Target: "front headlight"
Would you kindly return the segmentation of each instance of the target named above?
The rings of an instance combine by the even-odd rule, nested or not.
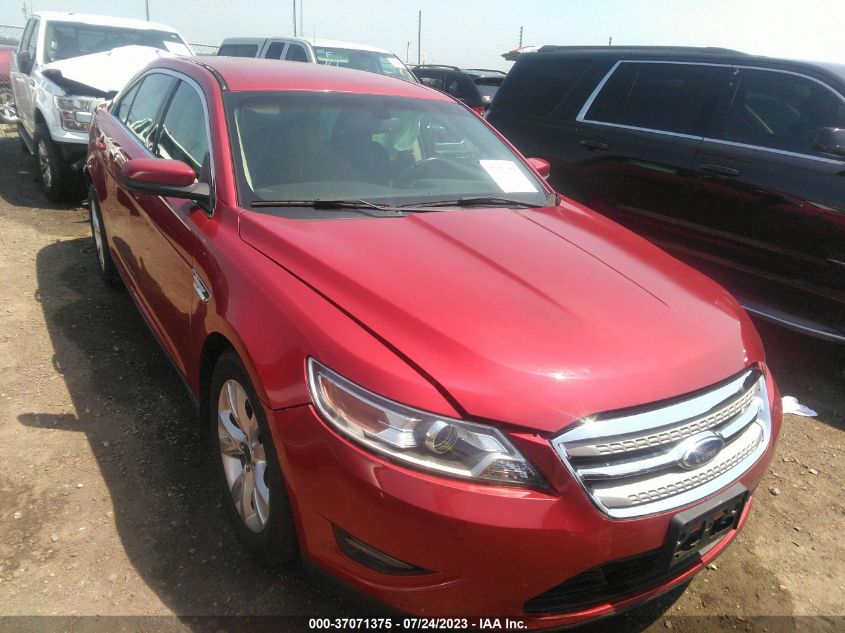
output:
[[[92,111],[96,102],[100,99],[82,97],[64,96],[54,96],[54,103],[60,114],[61,124],[64,129],[70,131],[87,131],[93,117]]]
[[[445,475],[491,483],[514,484],[529,486],[542,486],[546,481],[500,431],[490,426],[453,419],[410,408],[382,397],[351,382],[309,357],[308,362],[308,381],[312,399],[322,417],[335,428],[355,441],[375,452],[411,466]]]

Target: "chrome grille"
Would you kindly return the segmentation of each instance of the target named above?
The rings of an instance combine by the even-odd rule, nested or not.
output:
[[[646,407],[633,413],[601,415],[586,419],[552,440],[554,448],[599,509],[616,519],[661,512],[694,502],[728,485],[749,468],[765,450],[770,436],[770,414],[764,376],[756,369],[750,369],[724,383],[664,406]]]

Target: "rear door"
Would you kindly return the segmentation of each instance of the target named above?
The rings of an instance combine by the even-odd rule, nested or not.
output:
[[[761,284],[794,296],[806,303],[813,295],[837,299],[839,311],[845,310],[845,158],[817,150],[814,143],[822,127],[845,128],[845,97],[832,86],[816,78],[785,70],[739,67],[734,70],[733,82],[722,115],[702,144],[694,165],[700,199],[695,216],[691,219],[702,238],[698,256],[729,267],[737,280],[745,277],[746,292],[754,293]]]
[[[692,170],[696,153],[714,113],[719,96],[729,83],[731,67],[711,64],[645,61],[619,61],[583,106],[576,119],[578,144],[575,150],[575,178],[583,189],[581,193],[584,202],[659,243],[690,239],[684,227],[688,211],[696,194]]]

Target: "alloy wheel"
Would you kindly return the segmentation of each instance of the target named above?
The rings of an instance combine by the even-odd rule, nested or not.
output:
[[[243,386],[235,380],[227,380],[221,388],[218,399],[218,429],[219,447],[225,475],[233,503],[245,524],[252,532],[259,533],[264,529],[269,517],[269,490],[265,478],[267,464],[265,449],[259,427],[256,413]]]
[[[0,121],[7,123],[12,123],[17,121],[16,109],[15,107],[14,98],[11,92],[3,90],[5,91],[0,91]]]

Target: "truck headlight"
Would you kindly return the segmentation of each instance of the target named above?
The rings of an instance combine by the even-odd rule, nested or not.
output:
[[[309,389],[314,403],[322,418],[333,427],[356,442],[385,457],[415,468],[450,476],[490,483],[542,486],[546,481],[500,431],[491,426],[448,418],[408,407],[382,397],[351,382],[310,357],[307,362]]]
[[[69,131],[87,131],[93,118],[92,112],[96,103],[100,99],[82,97],[66,96],[54,96],[54,103],[60,115],[62,128]]]

